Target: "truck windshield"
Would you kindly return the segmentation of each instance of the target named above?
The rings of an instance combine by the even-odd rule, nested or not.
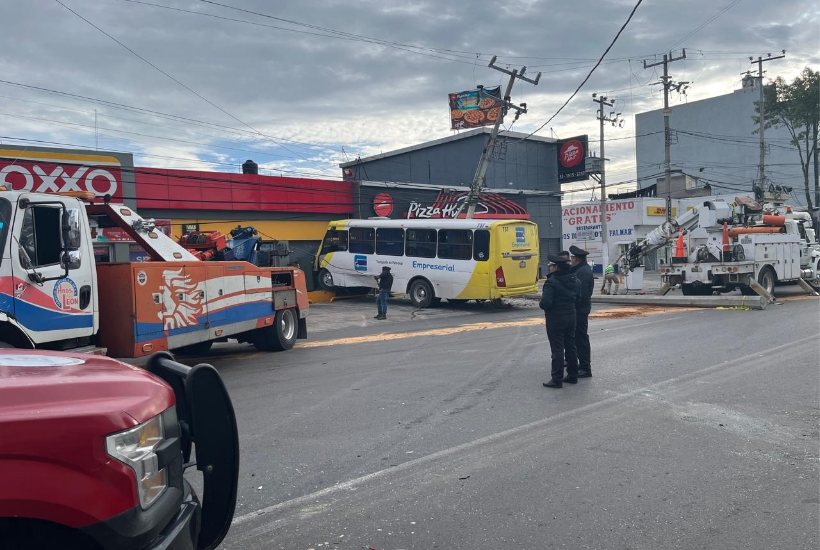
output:
[[[0,198],[0,251],[5,251],[5,246],[11,220],[11,204],[6,198]],[[4,254],[0,252],[0,264],[3,261]]]

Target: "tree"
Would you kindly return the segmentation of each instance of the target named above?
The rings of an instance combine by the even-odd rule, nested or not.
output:
[[[814,210],[811,193],[809,172],[813,162],[814,182],[814,205],[820,206],[820,180],[818,175],[820,164],[818,157],[818,126],[820,126],[820,73],[807,67],[789,84],[781,77],[776,78],[773,85],[764,87],[765,125],[766,129],[786,127],[791,137],[791,145],[795,147],[799,156],[804,179],[805,194],[809,212]],[[756,116],[752,117],[759,126],[760,102],[755,102]]]

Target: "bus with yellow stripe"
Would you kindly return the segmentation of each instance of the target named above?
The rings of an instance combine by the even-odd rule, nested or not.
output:
[[[453,303],[462,303],[469,300],[490,300],[537,292],[539,253],[538,227],[534,222],[520,220],[377,220],[343,220],[330,222],[315,259],[315,267],[319,287],[324,290],[359,287],[376,288],[375,276],[381,273],[383,267],[390,267],[394,278],[393,293],[408,293],[412,303],[419,308],[429,307],[445,299]]]

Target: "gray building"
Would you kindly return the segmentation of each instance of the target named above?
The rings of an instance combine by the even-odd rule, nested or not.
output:
[[[753,118],[756,114],[755,104],[759,99],[759,90],[756,78],[744,77],[741,88],[732,93],[671,107],[670,123],[672,131],[671,162],[673,172],[672,197],[686,197],[704,194],[752,194],[754,183],[758,181],[759,137],[755,132],[758,127]],[[640,189],[657,185],[657,197],[665,197],[667,193],[663,182],[664,160],[663,109],[636,114],[636,141],[637,173]],[[766,184],[792,187],[795,204],[805,205],[804,185],[798,152],[789,142],[790,137],[786,128],[772,129],[765,131],[766,149]],[[813,167],[810,171],[810,181],[813,182]]]
[[[389,217],[406,217],[414,215],[408,209],[412,204],[423,205],[437,202],[442,204],[463,199],[473,180],[482,152],[490,137],[491,129],[478,128],[440,139],[341,164],[344,179],[360,182],[360,218],[384,213],[373,209],[371,196],[380,187],[391,196],[400,190],[396,208],[391,208]],[[483,209],[485,217],[508,217],[522,211],[538,224],[543,263],[547,254],[561,250],[561,212],[560,189],[557,174],[557,140],[514,132],[501,132],[492,160],[487,171],[485,185],[489,196]],[[408,207],[398,207],[399,201]]]

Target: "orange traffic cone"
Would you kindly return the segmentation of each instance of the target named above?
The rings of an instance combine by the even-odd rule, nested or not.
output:
[[[675,256],[677,258],[684,258],[686,257],[684,249],[683,231],[682,228],[679,231],[679,235],[677,240]]]

